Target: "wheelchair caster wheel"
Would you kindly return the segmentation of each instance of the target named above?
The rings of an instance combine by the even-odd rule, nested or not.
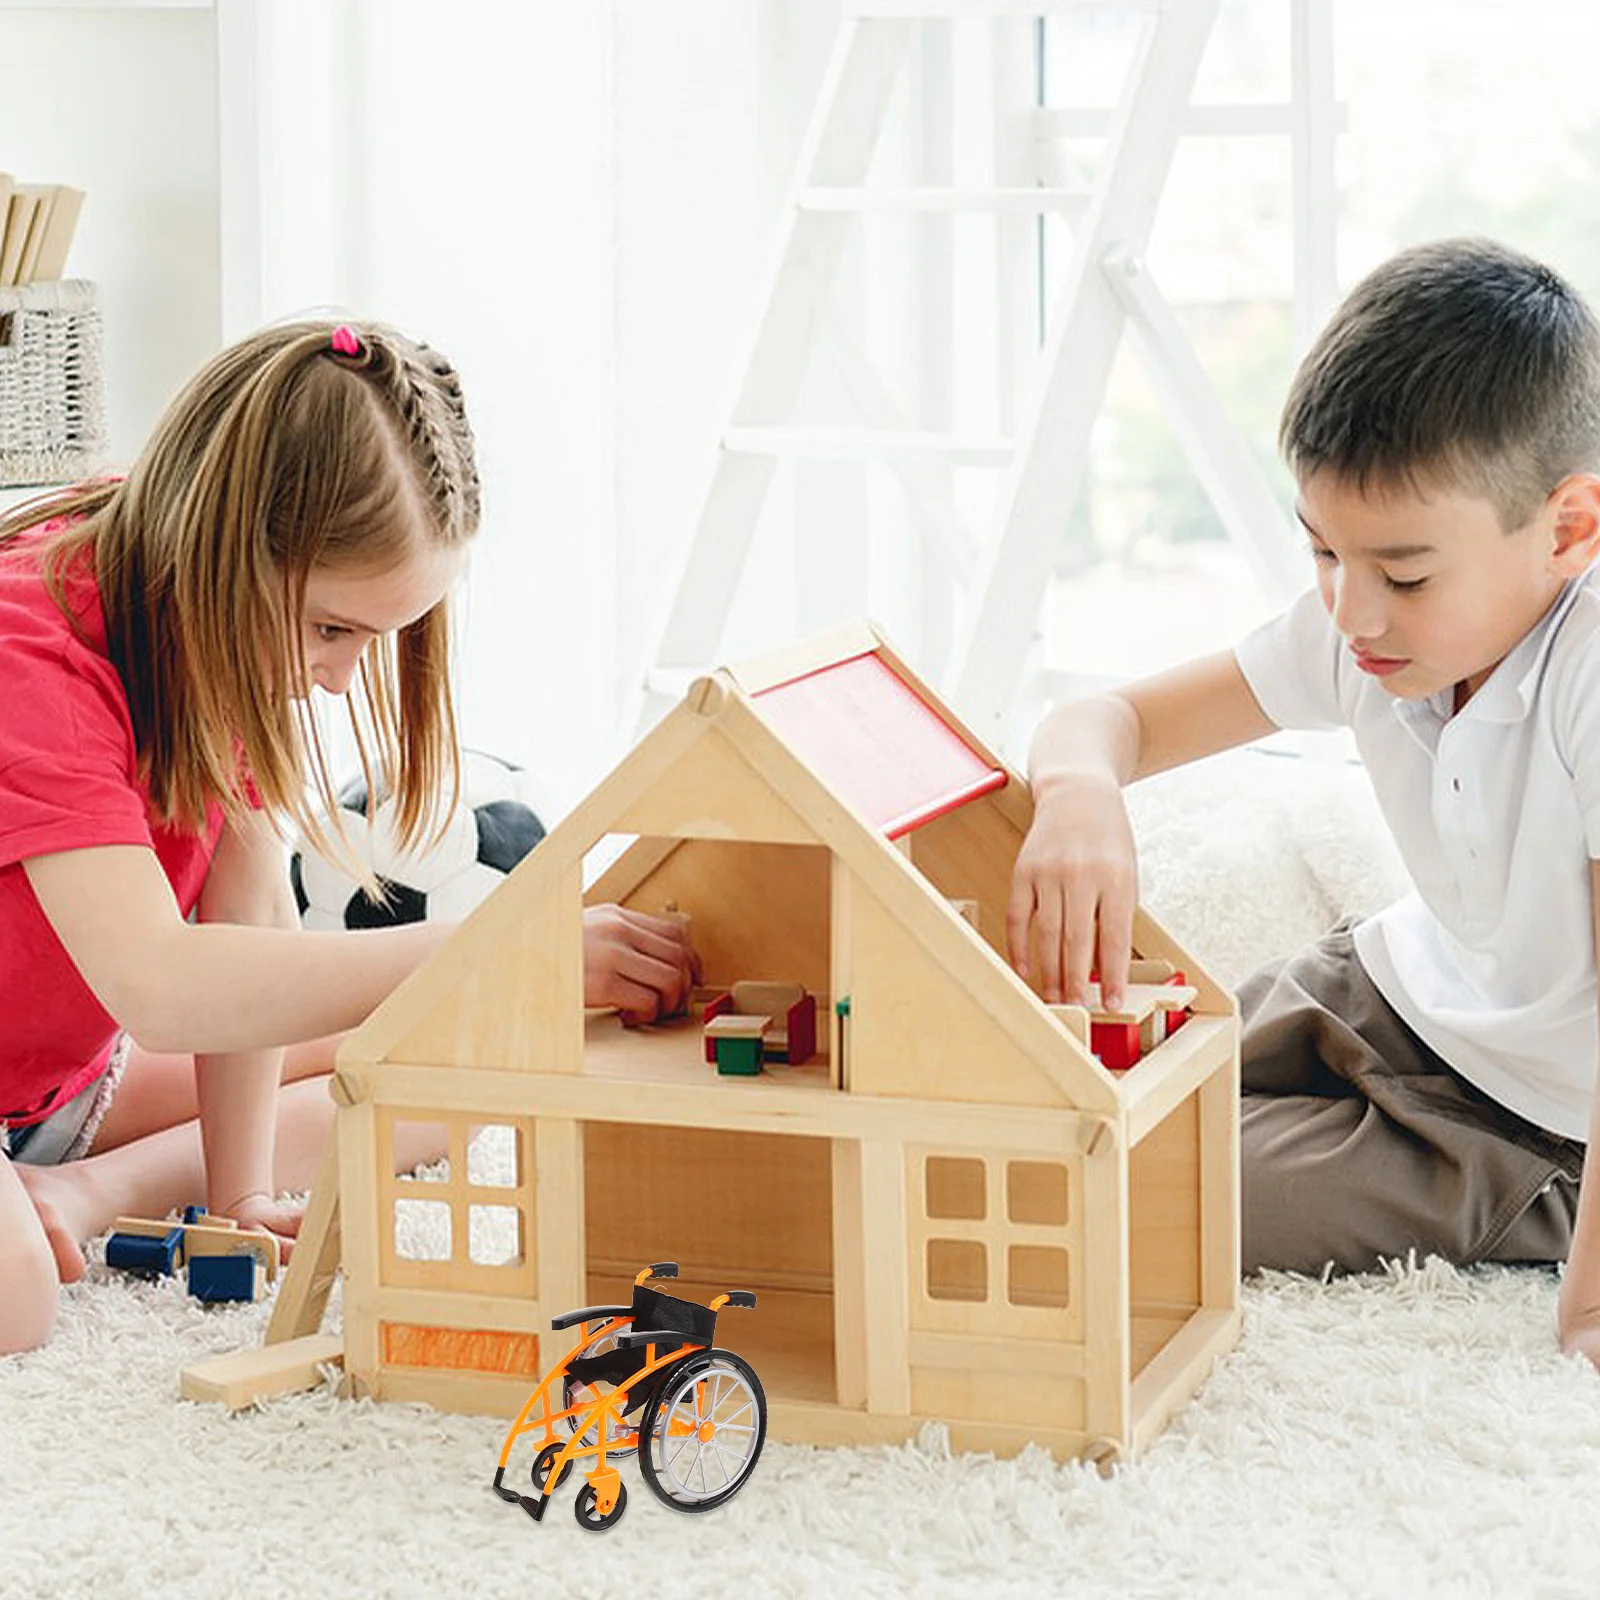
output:
[[[555,1459],[561,1452],[563,1444],[552,1442],[541,1449],[533,1461],[531,1472],[531,1481],[536,1489],[547,1495],[553,1493],[570,1475],[573,1463],[569,1459],[564,1465],[554,1483],[546,1482]]]
[[[604,1531],[614,1525],[622,1516],[627,1504],[627,1493],[624,1485],[619,1484],[615,1503],[609,1512],[602,1515],[598,1511],[598,1497],[592,1485],[586,1483],[579,1491],[575,1502],[574,1513],[579,1526],[588,1531]]]

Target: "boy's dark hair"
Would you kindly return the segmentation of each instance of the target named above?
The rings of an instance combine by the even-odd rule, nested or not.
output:
[[[1524,524],[1558,483],[1572,472],[1600,468],[1600,325],[1577,292],[1550,268],[1504,246],[1482,239],[1452,239],[1408,249],[1367,275],[1345,300],[1302,363],[1293,381],[1280,425],[1279,448],[1298,479],[1324,469],[1364,490],[1446,485],[1490,500],[1508,531]]]

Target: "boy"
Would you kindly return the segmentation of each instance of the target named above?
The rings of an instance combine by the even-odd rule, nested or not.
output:
[[[1231,650],[1049,713],[1029,756],[1036,815],[1016,867],[1008,930],[1011,961],[1026,976],[1032,948],[1046,998],[1080,999],[1095,963],[1113,1007],[1126,980],[1136,883],[1135,848],[1119,790],[1130,781],[1289,727],[1350,726],[1417,890],[1401,901],[1252,978],[1243,988],[1242,1166],[1244,1267],[1371,1269],[1380,1256],[1435,1253],[1454,1261],[1568,1261],[1559,1303],[1562,1346],[1600,1364],[1600,1177],[1585,1174],[1585,1138],[1596,1145],[1597,994],[1594,908],[1600,883],[1600,589],[1588,571],[1600,540],[1600,325],[1573,290],[1542,265],[1486,241],[1454,240],[1407,251],[1369,275],[1341,307],[1295,376],[1279,439],[1300,491],[1296,508],[1316,570],[1316,590]]]

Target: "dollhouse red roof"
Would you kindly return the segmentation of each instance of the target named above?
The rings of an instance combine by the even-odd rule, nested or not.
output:
[[[892,840],[1006,784],[1007,774],[939,715],[878,653],[869,650],[759,691],[751,697],[761,715],[824,782]]]

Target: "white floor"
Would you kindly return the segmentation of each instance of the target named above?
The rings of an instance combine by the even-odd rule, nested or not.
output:
[[[540,1526],[489,1492],[504,1424],[308,1393],[233,1417],[174,1398],[181,1363],[258,1337],[266,1308],[202,1311],[173,1280],[147,1286],[103,1271],[69,1293],[57,1339],[44,1352],[0,1362],[0,1592],[7,1600],[319,1596],[742,1596],[1137,1596],[1592,1597],[1600,1586],[1595,1504],[1600,1475],[1600,1375],[1554,1350],[1554,1275],[1503,1269],[1463,1275],[1437,1265],[1325,1286],[1288,1280],[1248,1286],[1244,1339],[1196,1401],[1143,1459],[1107,1480],[1032,1452],[1014,1461],[949,1456],[937,1430],[903,1449],[816,1451],[770,1443],[749,1484],[729,1505],[699,1516],[663,1508],[627,1464],[628,1510],[607,1534],[580,1531],[565,1487]]]

